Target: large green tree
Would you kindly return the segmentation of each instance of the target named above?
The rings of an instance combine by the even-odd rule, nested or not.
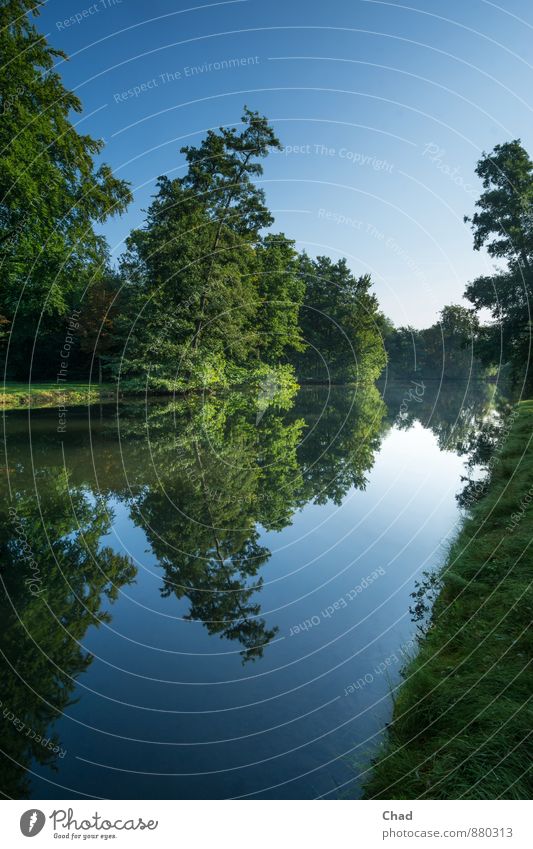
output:
[[[479,250],[484,246],[492,258],[506,261],[507,267],[490,275],[478,277],[467,286],[465,295],[478,311],[489,310],[493,322],[481,329],[480,336],[480,348],[486,361],[502,365],[509,364],[516,380],[524,380],[531,386],[533,379],[530,365],[531,351],[531,299],[533,292],[533,162],[518,139],[496,146],[490,154],[484,153],[477,165],[476,172],[482,180],[484,190],[476,204],[477,210],[470,220],[474,236],[474,249]]]
[[[336,262],[324,255],[313,259],[304,253],[300,259],[300,272],[306,288],[304,304],[301,313],[302,336],[307,349],[305,353],[296,357],[298,373],[304,378],[323,380],[331,379],[336,382],[375,379],[379,376],[386,363],[386,356],[381,331],[383,320],[376,297],[370,291],[372,283],[368,274],[357,278],[351,272],[344,257]]]
[[[176,377],[190,382],[215,383],[224,377],[227,364],[244,365],[265,346],[265,328],[269,326],[270,337],[277,336],[276,354],[281,352],[285,345],[298,344],[297,302],[281,317],[284,301],[302,298],[295,276],[292,244],[282,236],[262,238],[261,231],[273,222],[262,191],[254,182],[262,173],[261,159],[280,144],[265,118],[245,108],[240,128],[211,129],[198,147],[182,147],[187,166],[186,174],[178,179],[159,178],[157,193],[148,211],[145,228],[132,231],[121,266],[127,288],[133,293],[130,317],[131,333],[125,352],[125,369],[130,373],[147,373],[164,381]],[[275,316],[275,328],[268,324],[270,316]],[[282,271],[286,274],[284,285],[279,284]]]
[[[259,348],[262,358],[270,362],[275,362],[292,349],[300,352],[305,348],[301,337],[300,318],[300,310],[305,294],[305,283],[299,272],[298,255],[294,248],[294,242],[281,234],[269,234],[262,241],[257,250],[257,256],[259,264],[259,289],[260,305],[258,318],[259,340]]]
[[[81,300],[91,268],[98,269],[105,261],[106,251],[105,240],[94,231],[94,224],[124,210],[131,198],[128,185],[115,177],[107,164],[95,165],[94,159],[102,150],[103,142],[77,131],[72,115],[81,112],[82,104],[76,95],[66,89],[54,65],[58,58],[66,58],[62,52],[53,48],[37,30],[31,18],[38,14],[41,3],[34,0],[9,0],[0,6],[0,110],[2,114],[0,125],[0,315],[9,323],[11,333],[9,366],[15,377],[26,371],[39,323],[45,337],[60,316],[65,314]]]

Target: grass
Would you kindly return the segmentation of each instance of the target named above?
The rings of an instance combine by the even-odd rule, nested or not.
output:
[[[533,720],[531,700],[533,693],[531,624],[532,620],[533,524],[533,400],[518,404],[508,437],[496,459],[488,492],[475,506],[451,549],[441,575],[441,588],[433,609],[430,629],[421,639],[418,655],[405,667],[386,738],[374,761],[374,769],[364,788],[365,798],[412,799],[531,799]]]
[[[129,378],[120,380],[119,397],[132,396],[184,396],[188,394],[209,391],[244,388],[260,393],[261,403],[284,403],[295,394],[298,387],[292,368],[286,365],[271,366],[262,363],[252,368],[230,367],[225,374],[203,374],[188,383],[181,379],[172,380],[151,378],[148,384],[146,377]],[[31,387],[22,382],[7,382],[0,385],[0,409],[7,410],[44,407],[87,405],[101,401],[117,399],[117,383],[101,383],[69,382],[59,385],[55,382],[32,382]],[[264,392],[265,381],[275,383],[275,391],[273,395]]]
[[[53,382],[43,383],[32,383],[29,389],[27,383],[11,383],[0,384],[0,408],[4,410],[43,407],[53,407],[62,403],[71,406],[88,404],[97,402],[103,398],[107,399],[115,397],[115,384],[102,384],[99,390],[98,384],[80,383],[65,383],[59,388],[57,383]]]

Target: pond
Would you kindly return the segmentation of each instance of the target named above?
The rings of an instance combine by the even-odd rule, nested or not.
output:
[[[409,610],[417,581],[441,564],[461,516],[457,500],[465,461],[456,448],[491,406],[491,386],[405,381],[380,387],[304,387],[297,396],[269,406],[248,392],[173,400],[140,401],[70,410],[59,433],[57,410],[6,413],[2,511],[2,759],[2,788],[8,796],[42,798],[357,798],[391,712],[403,662],[416,651],[416,625]]]

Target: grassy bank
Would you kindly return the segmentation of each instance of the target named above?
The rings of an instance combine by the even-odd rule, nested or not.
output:
[[[365,787],[365,798],[418,799],[531,798],[533,770],[531,698],[533,694],[531,625],[533,608],[530,582],[533,571],[533,400],[518,404],[509,434],[496,458],[488,493],[472,510],[450,551],[442,575],[441,589],[435,604],[431,627],[421,641],[419,653],[403,671],[405,680],[397,691],[392,722],[372,774]]]
[[[265,409],[271,404],[283,405],[294,396],[299,387],[292,367],[286,364],[272,366],[260,363],[248,368],[228,368],[225,374],[204,373],[200,382],[193,380],[189,383],[179,380],[151,379],[147,385],[146,377],[123,379],[118,386],[119,399],[149,396],[155,398],[187,395],[208,392],[222,392],[228,390],[245,390],[255,393],[258,410]],[[8,382],[0,385],[0,410],[55,407],[62,404],[67,407],[79,406],[117,399],[117,384],[111,382],[102,384],[82,382],[66,382],[59,387],[55,382],[32,383],[30,388],[27,383]]]
[[[35,383],[29,388],[27,383],[8,383],[0,385],[0,408],[5,410],[44,407],[54,407],[60,404],[72,406],[96,403],[100,400],[108,400],[115,397],[115,386],[111,384],[104,384],[99,388],[97,384],[81,383],[73,383],[63,384],[63,389],[58,389],[58,384],[54,383]]]

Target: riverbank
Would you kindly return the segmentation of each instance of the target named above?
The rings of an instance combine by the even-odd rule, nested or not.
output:
[[[507,439],[496,457],[490,485],[486,496],[475,505],[451,549],[441,575],[441,587],[433,609],[431,626],[421,641],[418,654],[403,671],[404,681],[395,695],[393,719],[364,791],[365,798],[409,799],[494,799],[499,798],[522,799],[530,797],[533,756],[531,743],[533,678],[531,672],[531,636],[532,604],[530,586],[533,570],[533,438],[533,400],[519,403]]]
[[[230,369],[224,380],[205,374],[205,383],[192,383],[188,386],[182,381],[152,380],[147,384],[146,378],[123,379],[119,384],[111,382],[106,383],[70,382],[59,385],[55,382],[32,383],[30,387],[24,382],[7,382],[0,385],[0,409],[5,411],[27,409],[83,406],[112,401],[119,399],[178,397],[185,397],[197,394],[223,392],[231,389],[255,391],[258,411],[265,410],[271,403],[282,407],[293,397],[299,386],[291,366],[285,364],[272,366],[260,364],[247,369],[241,368]]]
[[[114,384],[104,384],[74,383],[65,385],[59,388],[57,382],[49,383],[34,383],[29,388],[27,383],[8,383],[0,385],[0,409],[5,410],[54,407],[60,405],[76,406],[97,403],[102,400],[110,401],[116,397],[116,388]]]

